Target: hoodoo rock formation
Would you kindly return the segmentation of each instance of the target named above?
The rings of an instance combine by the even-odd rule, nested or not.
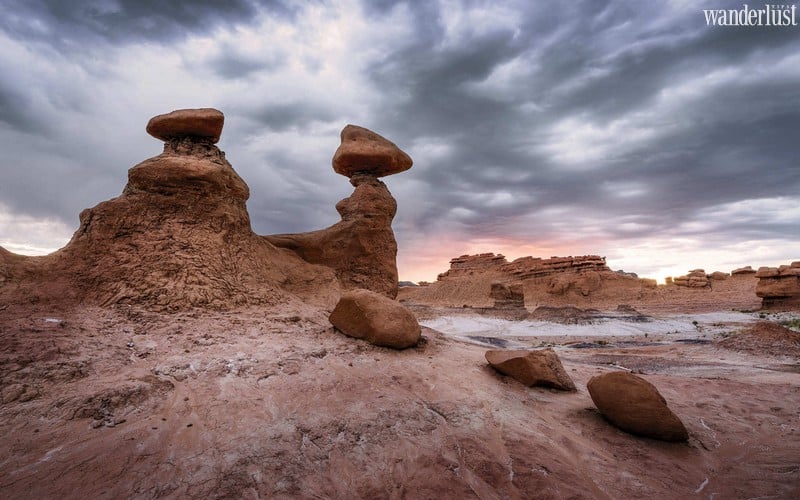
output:
[[[98,305],[143,304],[154,310],[179,310],[195,307],[222,309],[242,305],[271,305],[298,300],[330,310],[338,299],[340,287],[331,269],[306,262],[293,253],[276,247],[252,231],[245,204],[250,191],[214,143],[219,139],[224,118],[221,112],[212,109],[178,110],[153,118],[146,128],[153,136],[165,141],[164,152],[129,169],[128,182],[121,195],[82,212],[79,227],[68,244],[59,251],[44,257],[22,257],[0,250],[0,297],[11,302],[57,301]]]
[[[795,309],[800,308],[800,261],[796,261],[788,265],[783,265],[777,268],[773,267],[760,267],[755,276],[759,279],[756,289],[756,294],[762,298],[762,309]]]
[[[305,233],[273,235],[264,237],[273,245],[291,250],[309,263],[320,264],[333,269],[345,289],[359,288],[368,289],[395,299],[398,292],[398,277],[396,264],[397,244],[391,226],[397,207],[396,203],[386,185],[377,178],[408,170],[412,164],[411,158],[394,144],[377,134],[362,127],[348,125],[341,131],[341,144],[334,155],[332,162],[335,171],[350,178],[350,183],[356,188],[351,196],[337,203],[336,208],[343,220],[328,228]]]

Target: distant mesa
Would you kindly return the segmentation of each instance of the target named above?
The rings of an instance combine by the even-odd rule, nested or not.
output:
[[[341,131],[341,144],[335,153],[332,160],[334,171],[344,176],[351,177],[356,174],[365,174],[376,177],[382,177],[402,172],[411,168],[413,162],[410,157],[393,143],[380,135],[368,129],[354,125],[348,125]]]
[[[220,138],[224,122],[224,114],[218,110],[211,108],[200,108],[196,109],[186,109],[176,110],[169,113],[156,116],[149,121],[145,130],[154,137],[166,142],[177,138],[188,137],[204,138],[208,139],[213,143],[217,143]]]
[[[679,309],[686,312],[718,310],[722,308],[747,310],[757,308],[761,302],[755,293],[756,281],[753,273],[730,274],[722,272],[707,273],[701,269],[694,269],[686,275],[673,279],[668,277],[666,286],[658,286],[655,280],[639,277],[632,273],[613,271],[609,268],[604,257],[591,255],[542,258],[530,256],[518,258],[510,262],[502,254],[483,253],[474,255],[463,255],[451,259],[450,268],[429,285],[402,289],[400,295],[409,304],[475,308],[480,314],[491,309],[492,313],[505,317],[510,310],[517,310],[516,318],[527,310],[530,318],[535,319],[539,307],[561,308],[565,307],[612,310],[620,304],[634,304],[650,312]]]

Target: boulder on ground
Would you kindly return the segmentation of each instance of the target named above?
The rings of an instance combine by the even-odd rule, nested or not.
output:
[[[363,339],[375,345],[400,349],[411,347],[417,344],[421,335],[421,329],[414,315],[403,305],[381,294],[366,289],[353,289],[343,294],[329,318],[334,327],[346,335],[356,338]]]
[[[576,387],[564,368],[554,350],[549,348],[541,350],[490,350],[485,353],[485,358],[491,366],[502,373],[511,377],[527,386],[543,386],[568,391],[575,391]]]
[[[627,372],[611,372],[593,377],[587,385],[591,398],[601,413],[610,423],[624,431],[642,436],[665,441],[687,441],[688,433],[682,422],[668,407],[665,400],[654,385],[642,378]]]

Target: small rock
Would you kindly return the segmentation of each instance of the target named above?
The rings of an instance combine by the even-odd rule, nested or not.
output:
[[[378,177],[395,174],[410,169],[413,163],[412,159],[393,143],[376,133],[365,128],[353,125],[348,125],[341,131],[341,144],[335,153],[332,160],[334,171],[344,176],[351,177],[358,172]]]
[[[553,349],[548,348],[541,350],[490,350],[485,353],[485,357],[491,366],[502,373],[511,377],[527,386],[544,386],[566,391],[577,391],[574,383],[566,372],[557,355]]]
[[[611,423],[623,431],[642,436],[665,441],[687,441],[688,433],[682,422],[668,407],[664,398],[652,384],[641,377],[627,372],[611,372],[593,377],[587,385],[591,398],[603,416]]]
[[[210,138],[213,144],[219,141],[224,122],[224,114],[218,110],[211,108],[200,108],[198,109],[183,109],[160,115],[151,118],[147,125],[146,130],[152,136],[166,142],[176,138],[188,137]]]
[[[346,335],[356,338],[363,339],[375,345],[400,349],[415,346],[421,337],[421,329],[415,317],[405,306],[383,295],[364,289],[354,289],[344,293],[329,318],[334,327]]]

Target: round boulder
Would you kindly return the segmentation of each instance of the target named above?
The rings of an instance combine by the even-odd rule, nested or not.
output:
[[[332,163],[334,171],[344,176],[351,177],[357,173],[361,173],[379,177],[395,174],[409,169],[413,163],[412,159],[392,142],[366,128],[348,124],[341,132],[341,144],[333,156]]]
[[[224,122],[224,116],[221,111],[211,108],[200,108],[198,109],[183,109],[160,115],[151,118],[147,125],[146,130],[151,136],[166,142],[176,138],[187,137],[209,138],[213,144],[219,141]]]
[[[687,441],[688,432],[679,418],[668,408],[665,400],[654,385],[642,378],[627,372],[611,372],[593,377],[587,385],[590,396],[602,415],[615,426],[624,431],[637,435],[665,441]]]
[[[485,358],[490,365],[500,372],[511,377],[527,386],[544,386],[566,391],[575,391],[576,387],[564,368],[553,348],[548,348],[541,350],[490,350],[485,353]]]
[[[334,327],[346,335],[365,340],[375,345],[399,349],[415,346],[421,337],[421,329],[414,315],[403,305],[381,294],[365,289],[354,289],[344,293],[328,319]]]

